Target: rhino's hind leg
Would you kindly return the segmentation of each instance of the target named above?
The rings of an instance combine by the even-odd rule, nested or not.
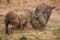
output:
[[[26,21],[23,25],[22,30],[25,28],[28,23]]]
[[[6,32],[4,33],[9,34],[8,28],[9,22],[7,21],[5,21],[5,28]]]
[[[20,29],[21,27],[21,25],[18,25],[17,28]]]

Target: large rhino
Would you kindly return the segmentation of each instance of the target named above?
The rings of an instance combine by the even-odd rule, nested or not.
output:
[[[5,23],[6,29],[6,33],[9,33],[8,28],[9,23],[10,24],[19,28],[22,27],[22,29],[29,23],[32,17],[32,12],[30,10],[26,9],[22,9],[20,10],[14,10],[7,13],[5,17]]]
[[[56,8],[54,7],[53,7],[44,3],[42,3],[42,4],[36,7],[34,14],[34,16],[30,23],[31,23],[33,27],[37,27],[37,28],[41,26],[41,27],[46,25],[49,19],[52,12],[52,9]]]

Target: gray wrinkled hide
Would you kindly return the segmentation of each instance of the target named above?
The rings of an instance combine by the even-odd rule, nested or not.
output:
[[[35,27],[41,27],[46,25],[49,19],[52,12],[52,9],[56,8],[51,6],[50,6],[44,3],[38,6],[37,7],[35,10],[34,16],[31,22],[32,26]]]

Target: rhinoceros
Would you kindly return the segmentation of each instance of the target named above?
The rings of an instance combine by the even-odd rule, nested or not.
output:
[[[30,21],[32,17],[32,12],[28,9],[22,9],[20,10],[17,9],[13,10],[7,13],[5,17],[5,23],[6,29],[6,33],[9,33],[8,28],[9,24],[17,27],[18,28],[24,29],[24,28]]]
[[[29,23],[31,23],[33,27],[38,27],[36,26],[41,27],[39,26],[43,27],[41,26],[46,26],[47,23],[51,15],[52,11],[52,9],[56,8],[53,6],[47,5],[49,4],[42,3],[42,4],[37,6],[35,10],[33,18],[31,22]]]

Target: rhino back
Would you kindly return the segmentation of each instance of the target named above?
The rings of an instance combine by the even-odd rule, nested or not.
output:
[[[10,24],[14,25],[18,25],[19,21],[17,13],[16,15],[12,10],[10,13],[9,11],[6,15],[5,19],[7,22],[8,20]]]
[[[21,25],[25,23],[25,22],[29,22],[31,19],[31,11],[27,9],[24,9],[20,10],[14,10],[14,14],[15,12],[18,16],[20,20],[19,20]]]

